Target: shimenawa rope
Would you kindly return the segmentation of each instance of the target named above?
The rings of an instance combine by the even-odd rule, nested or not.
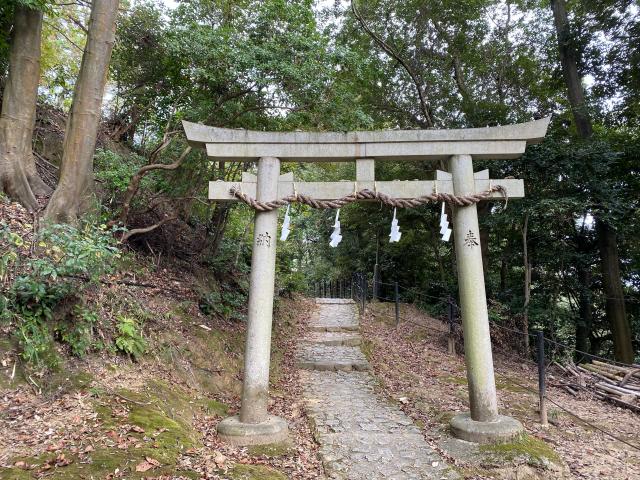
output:
[[[230,193],[237,198],[258,211],[271,211],[291,203],[301,203],[316,209],[335,209],[360,200],[376,200],[386,205],[397,208],[414,208],[432,202],[439,202],[443,201],[456,206],[469,206],[489,198],[493,192],[500,192],[505,200],[505,208],[508,197],[506,189],[500,185],[496,185],[484,192],[466,195],[455,195],[444,193],[435,193],[418,197],[408,198],[394,198],[381,192],[367,189],[360,190],[340,198],[331,200],[319,200],[297,192],[284,198],[271,201],[262,202],[244,193],[238,188],[231,188]]]

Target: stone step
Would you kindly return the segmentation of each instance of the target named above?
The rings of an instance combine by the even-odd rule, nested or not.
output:
[[[370,370],[370,366],[364,355],[358,347],[338,346],[332,346],[317,344],[306,342],[301,342],[298,346],[296,357],[296,367],[303,369],[325,371],[365,371]]]
[[[359,329],[359,323],[352,323],[354,324],[332,325],[309,325],[309,330],[313,332],[325,332],[340,333],[357,332]]]
[[[307,335],[304,340],[309,341],[307,342],[331,346],[359,346],[362,341],[361,336],[355,332],[345,332],[315,331],[317,332],[312,332]]]
[[[355,305],[355,301],[349,298],[316,298],[315,301],[316,304],[351,304]]]
[[[352,303],[336,303],[334,304],[326,304],[318,305],[318,308],[313,312],[308,325],[310,331],[321,332],[353,332],[359,330],[358,315],[357,307]]]

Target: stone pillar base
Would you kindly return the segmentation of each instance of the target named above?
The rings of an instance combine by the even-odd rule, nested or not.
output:
[[[453,434],[456,438],[475,443],[484,444],[506,443],[514,439],[524,431],[522,424],[517,420],[507,416],[499,415],[497,420],[493,422],[483,422],[475,421],[471,419],[470,413],[465,413],[454,416],[450,422],[450,426]]]
[[[279,443],[287,440],[288,436],[288,426],[285,420],[276,416],[269,416],[265,422],[256,424],[242,423],[237,415],[225,419],[220,422],[217,427],[217,431],[220,438],[226,442],[236,446],[261,445],[275,443]]]

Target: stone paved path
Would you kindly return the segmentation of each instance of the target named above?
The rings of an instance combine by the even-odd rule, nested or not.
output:
[[[304,392],[305,409],[313,423],[314,433],[320,445],[320,454],[328,477],[332,479],[351,480],[364,480],[391,479],[395,480],[452,479],[459,478],[426,443],[420,431],[400,409],[375,392],[376,381],[369,372],[368,362],[355,342],[359,343],[357,307],[352,302],[341,299],[318,299],[317,308],[310,322],[310,333],[300,341],[297,356]]]

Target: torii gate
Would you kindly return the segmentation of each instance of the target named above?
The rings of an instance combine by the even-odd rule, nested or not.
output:
[[[320,201],[336,199],[365,190],[379,192],[395,199],[413,199],[438,193],[460,197],[482,193],[488,198],[504,199],[500,186],[510,199],[524,197],[524,181],[513,179],[491,180],[487,170],[474,174],[472,159],[506,160],[520,157],[528,144],[539,143],[545,136],[550,118],[520,124],[494,127],[451,130],[403,130],[336,133],[300,132],[265,132],[217,128],[183,121],[188,142],[195,147],[204,147],[209,157],[226,161],[258,161],[258,177],[244,172],[241,182],[209,182],[209,199],[219,201],[237,201],[239,192],[260,202],[268,202],[302,194]],[[523,428],[517,420],[498,414],[493,364],[476,203],[453,207],[453,230],[458,273],[470,407],[470,412],[453,417],[451,424],[454,435],[465,440],[482,443],[504,441],[518,434]],[[286,439],[288,427],[284,419],[269,415],[267,410],[278,213],[274,211],[256,211],[251,269],[242,404],[239,416],[227,418],[218,425],[218,433],[226,440],[237,445],[273,443]],[[292,173],[280,175],[280,161],[291,162],[335,162],[356,161],[356,181],[324,182],[294,182]],[[413,161],[430,160],[448,160],[448,172],[437,171],[435,181],[375,181],[375,160]]]

